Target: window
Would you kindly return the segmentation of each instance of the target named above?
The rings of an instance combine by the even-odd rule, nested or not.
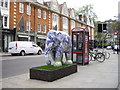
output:
[[[7,27],[7,25],[8,17],[4,17],[4,26]]]
[[[46,33],[46,25],[44,25],[43,28],[43,32]]]
[[[2,0],[0,2],[1,2],[0,4],[3,8],[3,5],[4,1]]]
[[[41,18],[41,11],[42,10],[38,9],[38,18]]]
[[[63,8],[63,14],[68,16],[68,9],[67,8]]]
[[[68,19],[65,17],[63,17],[63,25],[67,25],[68,23]]]
[[[58,31],[58,15],[56,13],[52,13],[52,29],[56,29],[55,30],[57,29]]]
[[[46,19],[46,11],[43,11],[43,19]]]
[[[0,0],[0,6],[7,8],[8,8],[8,0]]]
[[[54,3],[52,8],[56,11],[59,11],[58,5],[55,3]]]
[[[75,21],[73,20],[71,20],[71,29],[75,28]]]
[[[43,4],[44,0],[37,0],[38,3]]]
[[[38,32],[41,32],[41,24],[38,24]]]
[[[30,23],[31,22],[27,21],[26,26],[26,30],[29,31],[30,31]]]
[[[5,7],[8,8],[8,0],[5,0]]]
[[[19,3],[19,12],[22,13],[24,12],[24,4],[23,3]]]
[[[68,18],[64,17],[63,18],[63,31],[67,33],[68,33]]]
[[[31,15],[31,6],[27,5],[27,15]]]

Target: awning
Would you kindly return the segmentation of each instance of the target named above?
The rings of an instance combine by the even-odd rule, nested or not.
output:
[[[22,35],[18,35],[18,37],[28,38],[28,36]]]
[[[48,37],[44,36],[38,36],[39,39],[46,39]]]

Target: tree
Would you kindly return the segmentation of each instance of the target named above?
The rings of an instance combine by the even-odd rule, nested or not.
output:
[[[79,8],[78,12],[76,9],[76,13],[77,15],[82,14],[87,16],[93,20],[95,22],[97,18],[97,16],[95,12],[93,10],[93,5],[89,4],[89,5],[84,6],[80,8]]]
[[[96,22],[97,16],[95,12],[93,10],[93,5],[89,4],[89,5],[84,6],[78,9],[78,12],[76,9],[76,15],[80,15],[87,16],[94,24],[94,33],[97,34],[97,33],[96,29],[97,31],[96,26]],[[94,43],[95,42],[91,43],[94,44]],[[97,38],[96,36],[95,38]],[[93,46],[94,46],[94,45],[93,44]]]

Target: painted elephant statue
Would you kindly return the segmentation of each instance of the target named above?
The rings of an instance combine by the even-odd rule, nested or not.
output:
[[[46,61],[47,64],[51,64],[51,60],[49,60],[50,55],[51,56],[54,62],[53,65],[56,66],[61,66],[65,63],[68,64],[72,64],[71,55],[71,53],[72,45],[70,36],[66,33],[62,31],[50,30],[47,35],[47,37],[45,47],[45,55],[47,59],[47,63]],[[66,60],[67,61],[63,62],[62,57],[63,59],[63,52],[65,55]]]

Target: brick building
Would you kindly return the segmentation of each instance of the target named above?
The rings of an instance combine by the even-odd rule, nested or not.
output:
[[[16,29],[15,40],[28,40],[33,41],[43,48],[44,50],[44,46],[47,32],[52,29],[54,29],[66,32],[70,35],[71,35],[71,29],[77,27],[81,26],[84,27],[88,26],[88,27],[90,34],[90,39],[93,40],[94,34],[94,26],[92,22],[89,18],[83,16],[81,20],[75,15],[75,12],[73,8],[68,8],[66,2],[62,3],[64,4],[59,4],[57,0],[52,0],[48,2],[45,2],[41,0],[36,0],[36,2],[33,2],[33,0],[24,0],[24,2],[17,2],[16,0],[12,0],[12,2],[10,2],[10,18],[9,29],[14,30]]]

